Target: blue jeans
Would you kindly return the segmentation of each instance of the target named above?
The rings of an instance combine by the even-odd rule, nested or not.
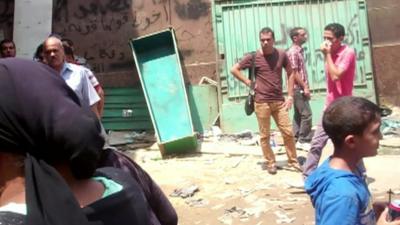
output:
[[[303,175],[306,177],[312,173],[317,167],[320,159],[321,157],[322,151],[326,144],[329,138],[329,137],[325,132],[322,126],[322,125],[321,121],[317,126],[316,130],[313,137],[311,141],[311,147],[307,156],[307,158],[303,166]]]

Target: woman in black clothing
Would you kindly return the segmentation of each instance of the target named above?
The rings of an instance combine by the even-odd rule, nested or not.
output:
[[[100,134],[99,124],[94,114],[90,110],[81,107],[78,98],[55,71],[43,64],[21,59],[2,59],[0,65],[0,224],[56,225],[125,224],[148,224],[148,206],[143,194],[135,180],[128,174],[113,168],[96,169],[102,146],[104,142]]]

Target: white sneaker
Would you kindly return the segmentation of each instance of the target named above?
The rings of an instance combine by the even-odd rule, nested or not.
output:
[[[298,179],[294,178],[296,179],[285,180],[285,182],[290,188],[303,189],[304,189],[304,183],[303,179]]]
[[[311,149],[311,144],[309,143],[302,143],[303,150],[308,151]]]
[[[307,142],[303,143],[297,142],[295,146],[296,148],[297,149],[307,151],[309,151],[311,147],[310,143],[305,143]]]

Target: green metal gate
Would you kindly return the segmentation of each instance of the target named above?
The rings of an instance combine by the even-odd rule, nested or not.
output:
[[[313,110],[313,121],[316,122],[320,118],[326,91],[323,56],[319,49],[320,44],[323,40],[322,35],[324,26],[335,21],[346,27],[346,37],[344,42],[356,50],[357,56],[357,72],[355,83],[355,95],[362,96],[375,100],[374,88],[370,52],[370,46],[368,29],[366,4],[364,0],[265,0],[263,1],[220,1],[214,3],[214,25],[219,57],[220,86],[221,84],[220,96],[222,104],[220,108],[221,114],[221,126],[225,132],[234,132],[245,129],[257,130],[255,116],[246,117],[243,110],[244,98],[247,94],[247,88],[229,73],[230,68],[246,53],[253,51],[259,48],[258,34],[262,27],[270,26],[275,32],[275,44],[277,48],[287,49],[292,44],[288,33],[290,29],[298,26],[307,28],[309,35],[309,41],[303,45],[305,51],[306,63],[310,84],[313,94],[311,102]]]

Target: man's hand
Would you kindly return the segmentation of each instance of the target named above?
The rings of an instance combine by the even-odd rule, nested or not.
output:
[[[396,221],[389,222],[386,220],[388,213],[388,208],[385,208],[385,209],[381,214],[378,220],[377,221],[376,225],[400,225],[400,220],[396,220]]]
[[[320,45],[320,49],[324,55],[325,55],[331,52],[331,47],[332,43],[330,41],[326,40]]]
[[[292,96],[288,96],[285,101],[284,104],[284,108],[285,106],[286,110],[290,110],[291,106],[292,108],[293,102],[293,98]]]
[[[246,81],[244,82],[246,86],[250,87],[250,86],[252,82],[250,79],[246,79],[248,80],[244,80]]]
[[[307,87],[305,87],[303,91],[303,95],[308,99],[312,98],[311,97],[310,89]]]

